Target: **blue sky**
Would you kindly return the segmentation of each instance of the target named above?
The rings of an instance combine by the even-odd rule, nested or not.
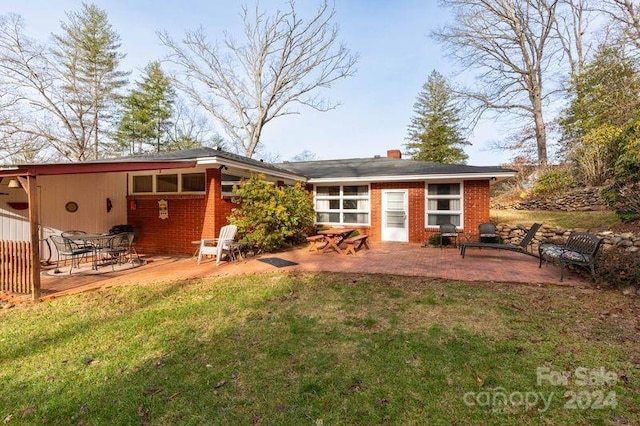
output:
[[[415,100],[430,72],[435,69],[449,78],[454,78],[454,69],[437,44],[428,37],[430,32],[444,24],[448,18],[445,10],[438,8],[435,0],[335,0],[341,40],[360,57],[357,74],[336,84],[322,95],[341,103],[337,109],[323,113],[304,108],[299,115],[279,118],[270,123],[263,134],[262,141],[267,152],[279,155],[281,160],[287,160],[305,150],[313,152],[320,159],[367,157],[386,154],[387,149],[402,149]],[[240,25],[239,11],[243,2],[231,0],[185,0],[178,2],[143,0],[99,0],[94,3],[107,11],[111,23],[120,36],[122,43],[121,51],[127,55],[122,67],[133,71],[132,80],[149,61],[162,58],[167,52],[156,36],[156,30],[166,30],[178,40],[187,30],[203,26],[212,40],[221,39],[223,29],[233,34]],[[82,2],[69,0],[0,0],[0,13],[17,13],[23,17],[29,34],[41,40],[58,31],[67,11],[78,11]],[[487,147],[496,136],[498,123],[483,121],[469,138],[473,145],[466,149],[471,165],[498,165],[509,161],[508,153],[489,151]],[[318,1],[298,0],[296,5],[302,16],[318,7]],[[285,6],[284,0],[261,0],[262,9],[271,10]]]

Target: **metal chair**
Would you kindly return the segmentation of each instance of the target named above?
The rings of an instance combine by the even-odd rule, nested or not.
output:
[[[57,259],[55,273],[60,273],[59,266],[60,256],[65,256],[65,266],[66,264],[66,259],[70,257],[71,259],[71,266],[69,274],[71,274],[75,262],[75,266],[79,268],[80,261],[87,253],[92,253],[92,249],[90,247],[80,246],[76,245],[72,240],[61,236],[53,235],[49,237],[56,247],[57,255]]]
[[[112,272],[114,269],[114,265],[124,263],[123,261],[129,253],[131,245],[131,241],[128,233],[121,233],[110,236],[108,243],[105,247],[101,249],[101,253],[106,257],[106,260],[110,262],[112,267]]]
[[[479,232],[479,242],[488,242],[499,243],[499,234],[498,236],[496,225],[492,223],[483,223],[478,226]]]
[[[440,234],[440,243],[439,245],[441,249],[443,245],[443,238],[454,238],[454,246],[457,247],[458,245],[458,235],[457,230],[455,225],[449,223],[447,224],[441,224],[439,232]]]

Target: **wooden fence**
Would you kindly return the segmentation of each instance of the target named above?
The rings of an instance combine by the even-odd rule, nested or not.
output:
[[[31,250],[31,243],[24,241],[8,241],[0,240],[0,291],[23,294],[29,294],[33,292]]]

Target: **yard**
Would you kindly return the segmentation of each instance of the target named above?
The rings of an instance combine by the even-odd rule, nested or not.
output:
[[[615,292],[584,288],[485,283],[470,284],[426,278],[377,275],[316,273],[272,274],[148,284],[102,290],[0,311],[0,419],[9,424],[271,424],[631,424],[637,422],[640,399],[640,307],[637,300]]]

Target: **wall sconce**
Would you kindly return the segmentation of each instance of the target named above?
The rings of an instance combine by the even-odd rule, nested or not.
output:
[[[16,179],[11,179],[8,184],[8,188],[21,188],[21,186],[18,180]]]

